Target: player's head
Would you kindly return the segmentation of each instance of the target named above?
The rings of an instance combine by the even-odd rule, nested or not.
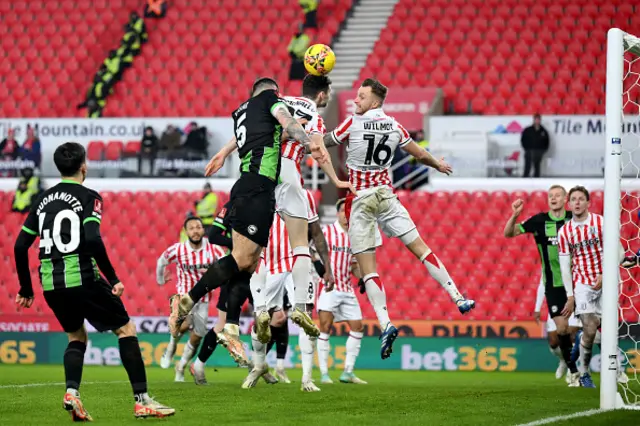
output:
[[[199,244],[204,236],[205,233],[202,221],[199,217],[192,216],[187,218],[184,223],[183,226],[187,234],[189,241],[194,244]]]
[[[275,79],[268,77],[260,77],[253,84],[251,92],[251,96],[256,96],[262,92],[266,90],[274,90],[279,91],[279,87]]]
[[[87,175],[86,152],[83,146],[78,143],[72,142],[67,142],[57,147],[53,156],[55,165],[63,178],[81,178],[83,182]]]
[[[346,207],[345,203],[347,199],[343,198],[337,201],[336,205],[337,213],[337,217],[340,224],[342,226],[345,228],[349,227],[348,226],[348,222],[346,216]]]
[[[303,79],[302,92],[302,96],[312,100],[321,108],[326,107],[330,99],[331,91],[331,81],[328,76],[316,76],[309,74]]]
[[[567,195],[566,191],[564,187],[560,185],[554,185],[549,188],[548,193],[548,206],[551,211],[557,211],[563,209],[566,202]]]
[[[361,86],[358,90],[356,97],[354,101],[356,105],[356,114],[363,114],[372,109],[381,108],[386,98],[388,90],[386,86],[385,86],[375,79],[367,78],[362,82]]]
[[[584,215],[588,212],[590,201],[590,196],[588,190],[583,186],[576,186],[571,188],[569,192],[569,203],[572,211],[574,215],[579,217]]]

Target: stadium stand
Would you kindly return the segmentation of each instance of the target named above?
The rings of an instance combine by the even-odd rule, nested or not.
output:
[[[547,208],[547,196],[545,191],[485,192],[413,192],[399,191],[399,197],[410,211],[422,235],[446,265],[464,293],[478,301],[478,308],[467,318],[481,320],[530,320],[540,273],[540,267],[535,244],[530,236],[507,239],[502,236],[503,225],[511,212],[510,203],[518,197],[526,201],[522,219]],[[186,192],[103,192],[106,220],[102,223],[103,235],[119,276],[128,289],[124,295],[125,303],[132,315],[165,316],[169,297],[175,290],[171,283],[160,288],[155,281],[155,267],[157,258],[165,248],[177,241],[185,214],[199,194]],[[394,317],[406,319],[462,319],[445,293],[416,260],[407,255],[399,240],[385,239],[383,249],[377,256],[388,296],[388,306]],[[0,248],[0,269],[7,272],[0,277],[0,315],[17,313],[14,303],[17,280],[13,264],[13,243],[23,221],[23,215],[7,214],[0,223],[0,232],[7,236]],[[635,252],[640,246],[638,238],[638,198],[628,197],[623,202],[628,213],[621,233],[630,245],[629,250]],[[34,285],[36,291],[35,312],[49,314],[38,285]],[[592,195],[592,211],[602,213],[603,193],[595,190]],[[365,296],[359,295],[365,318],[376,318]],[[38,283],[36,251],[32,249],[30,258],[33,271],[34,283]],[[13,193],[0,191],[0,205],[9,205]],[[626,309],[622,313],[637,322],[637,311]],[[635,268],[629,272],[640,281],[640,271]],[[635,294],[638,289],[629,287],[624,293]],[[497,308],[495,302],[499,295],[502,305]],[[228,194],[220,194],[222,203],[228,198]],[[622,302],[628,304],[632,300],[624,297]],[[315,193],[317,201],[321,194]]]
[[[149,41],[109,98],[104,113],[106,117],[175,116],[226,116],[246,97],[247,91],[257,74],[270,74],[286,83],[289,66],[287,46],[297,24],[305,18],[298,5],[285,0],[228,2],[223,0],[184,0],[171,3],[167,16],[161,20],[146,19]],[[0,57],[6,65],[0,72],[0,117],[64,117],[83,116],[84,111],[75,110],[75,105],[82,101],[96,70],[121,33],[131,10],[141,11],[144,2],[139,0],[87,1],[60,0],[0,1],[0,14],[4,18],[0,27]],[[323,28],[310,36],[315,42],[330,43],[346,16],[352,2],[348,0],[324,0],[317,13]],[[295,92],[299,90],[299,82],[282,88]]]

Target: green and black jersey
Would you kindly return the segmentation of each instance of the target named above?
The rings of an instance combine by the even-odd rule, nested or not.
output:
[[[275,90],[266,90],[245,102],[236,110],[232,114],[239,155],[241,161],[240,172],[245,173],[253,173],[264,176],[275,182],[278,182],[281,160],[281,145],[282,127],[274,116],[275,110],[280,106],[287,107],[278,96]]]
[[[98,266],[87,243],[87,228],[92,229],[91,233],[99,235],[99,227],[102,217],[103,201],[98,193],[74,181],[65,180],[44,192],[34,203],[21,230],[31,235],[39,237],[40,278],[44,291],[77,287],[91,283],[100,278]]]
[[[563,283],[560,266],[557,243],[557,234],[561,227],[572,218],[571,212],[566,212],[562,217],[558,218],[553,217],[550,212],[543,212],[533,216],[524,222],[518,225],[521,233],[532,233],[536,242],[542,263],[543,277],[546,292],[558,287],[563,288]]]

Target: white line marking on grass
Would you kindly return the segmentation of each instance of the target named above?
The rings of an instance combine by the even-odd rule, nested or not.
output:
[[[4,385],[0,385],[0,389],[4,389],[25,388],[34,387],[57,386],[62,386],[66,384],[63,382],[47,382],[45,383],[30,383],[24,384]],[[82,382],[82,385],[91,384],[115,384],[130,383],[127,381],[89,381],[87,382]]]
[[[597,409],[592,409],[594,410],[589,410],[561,416],[557,416],[534,421],[529,423],[521,424],[516,426],[535,426],[549,424],[557,422],[576,418],[593,416],[607,411],[609,410]]]

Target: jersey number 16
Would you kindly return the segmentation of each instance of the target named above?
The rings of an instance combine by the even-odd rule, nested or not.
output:
[[[379,142],[376,143],[376,134],[364,134],[363,139],[368,142],[367,151],[365,157],[365,165],[370,165],[372,162],[379,166],[384,166],[391,158],[392,152],[391,147],[385,144],[389,138],[387,135],[383,135]]]

